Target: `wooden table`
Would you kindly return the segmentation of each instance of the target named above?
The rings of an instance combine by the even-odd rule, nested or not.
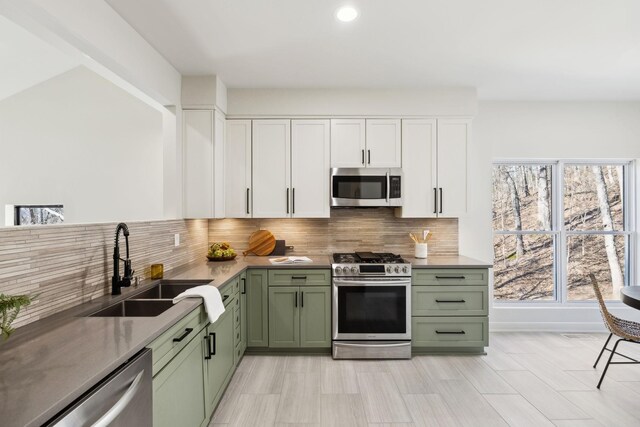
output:
[[[621,299],[623,303],[639,310],[640,310],[640,286],[630,286],[628,287],[623,287],[620,292],[621,294]]]

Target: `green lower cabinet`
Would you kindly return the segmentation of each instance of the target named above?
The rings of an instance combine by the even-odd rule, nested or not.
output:
[[[412,317],[412,347],[483,347],[488,346],[488,317]]]
[[[300,347],[307,348],[329,348],[331,344],[331,287],[309,286],[275,286],[269,288],[269,348],[296,348]]]
[[[243,355],[247,346],[247,286],[246,273],[243,273],[240,277],[240,285],[241,285],[239,297],[240,297],[240,314],[241,318],[240,323],[240,331],[241,333],[240,344],[241,350],[240,348],[239,358]]]
[[[205,328],[190,341],[180,352],[176,357],[163,367],[153,379],[153,427],[163,427],[186,426],[197,427],[207,423],[210,412],[206,410],[205,397],[205,366],[202,361],[205,353]]]
[[[300,287],[301,302],[300,319],[300,347],[331,347],[331,287],[327,286],[317,287]]]
[[[295,286],[291,287],[281,286],[269,288],[268,296],[269,300],[269,347],[280,347],[291,348],[300,346],[300,309],[298,300],[299,296],[299,287]]]
[[[205,390],[207,414],[211,413],[220,399],[223,391],[234,369],[234,323],[233,310],[227,309],[214,324],[209,325],[206,329],[207,337],[205,345],[209,346],[209,351],[205,350]],[[186,424],[174,424],[177,425],[188,425]]]
[[[247,308],[246,312],[247,334],[247,347],[269,347],[269,315],[268,292],[268,275],[267,270],[249,270],[246,274],[246,302]]]

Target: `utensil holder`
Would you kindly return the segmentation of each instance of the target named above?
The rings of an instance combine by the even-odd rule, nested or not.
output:
[[[428,244],[426,243],[416,243],[415,246],[415,258],[427,258],[428,252]]]
[[[163,264],[152,264],[151,267],[151,279],[162,279],[163,277],[163,270],[164,272]]]

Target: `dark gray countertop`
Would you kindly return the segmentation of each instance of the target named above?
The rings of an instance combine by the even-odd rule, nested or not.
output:
[[[156,282],[146,281],[137,287],[125,288],[122,295],[115,297],[108,295],[30,324],[18,329],[9,341],[0,344],[0,412],[3,426],[35,426],[41,424],[63,409],[202,303],[198,300],[183,300],[157,317],[118,318],[108,317],[83,317],[88,314],[126,298],[151,286]],[[178,268],[166,274],[166,279],[212,280],[215,286],[220,287],[248,268],[329,268],[331,264],[330,256],[310,256],[312,263],[272,265],[267,257],[239,257],[235,260],[224,262],[197,262]],[[409,259],[415,268],[492,267],[488,264],[464,257],[432,257],[425,260]]]

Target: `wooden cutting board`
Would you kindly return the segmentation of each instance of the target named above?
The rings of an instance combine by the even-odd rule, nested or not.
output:
[[[248,249],[243,252],[244,256],[249,253],[253,253],[259,256],[266,256],[272,253],[276,245],[276,239],[270,231],[266,230],[260,230],[255,232],[250,236]]]

